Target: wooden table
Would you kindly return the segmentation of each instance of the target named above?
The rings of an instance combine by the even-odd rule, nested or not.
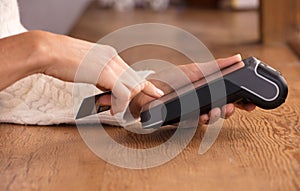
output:
[[[251,113],[237,110],[235,115],[226,121],[217,140],[210,150],[202,156],[198,154],[199,146],[205,132],[206,126],[199,127],[194,137],[183,152],[179,154],[176,158],[165,164],[154,168],[139,170],[133,170],[120,168],[105,162],[94,154],[83,141],[76,127],[64,125],[43,127],[39,126],[26,126],[7,124],[0,124],[0,190],[165,190],[239,190],[300,190],[300,120],[299,116],[300,110],[300,63],[298,58],[284,45],[269,46],[265,47],[257,44],[247,44],[249,45],[210,47],[216,57],[228,56],[239,51],[245,57],[254,55],[281,71],[288,81],[289,87],[289,95],[286,103],[278,109],[267,111],[258,109]],[[174,129],[160,130],[146,139],[117,127],[107,127],[106,131],[115,139],[127,146],[135,148],[149,147],[163,143],[174,133]]]
[[[182,153],[173,160],[161,166],[150,169],[140,170],[123,169],[109,164],[99,158],[90,151],[81,138],[75,126],[59,126],[43,127],[0,124],[0,190],[201,190],[300,190],[300,134],[299,111],[300,81],[299,77],[300,69],[300,62],[286,46],[263,48],[259,46],[247,47],[247,51],[259,54],[267,62],[280,69],[287,78],[290,89],[288,100],[282,107],[271,111],[265,111],[258,109],[251,113],[237,111],[233,117],[226,121],[216,142],[210,150],[202,156],[198,154],[199,145],[205,131],[205,126],[199,127],[193,139]],[[106,129],[113,138],[117,138],[123,143],[132,147],[149,146],[160,144],[169,137],[175,130],[161,130],[148,139],[138,139],[138,135],[130,134],[123,129],[116,127]]]

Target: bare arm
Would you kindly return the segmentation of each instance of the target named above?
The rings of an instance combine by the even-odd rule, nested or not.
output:
[[[95,84],[101,90],[113,90],[114,99],[122,99],[129,102],[135,97],[139,98],[137,104],[138,105],[144,104],[155,98],[159,98],[164,93],[158,88],[162,88],[167,93],[169,92],[160,84],[153,85],[152,83],[144,79],[140,79],[134,71],[121,59],[113,48],[108,46],[96,44],[62,35],[58,35],[41,31],[32,31],[21,34],[5,38],[0,40],[0,91],[17,81],[27,76],[37,73],[41,73],[55,77],[65,81],[74,82],[76,77],[76,82],[91,83]],[[228,104],[221,109],[213,109],[209,115],[202,115],[200,118],[200,123],[204,123],[210,119],[215,120],[219,118],[221,114],[228,117],[233,114],[234,108],[234,104]],[[193,81],[202,76],[195,68],[194,64],[183,66],[181,68]],[[224,63],[232,64],[242,59],[238,56],[217,61],[221,64]],[[237,105],[235,106],[249,111],[253,110],[256,106],[250,105],[245,106]],[[101,101],[103,105],[111,105],[111,98],[109,96]],[[111,109],[112,113],[119,112],[123,108]],[[82,66],[82,62],[85,58],[88,53],[88,61]],[[79,68],[83,71],[82,75],[78,75]]]
[[[96,85],[99,89],[106,90],[112,90],[115,97],[121,99],[125,102],[130,100],[140,92],[142,92],[152,97],[157,98],[163,95],[163,92],[148,81],[139,77],[118,55],[112,47],[93,43],[61,35],[40,31],[33,31],[5,38],[0,40],[0,91],[19,80],[34,73],[41,73],[55,77],[65,81],[75,82],[90,83]],[[116,111],[122,110],[122,108],[117,108]]]
[[[40,49],[38,42],[29,35],[19,35],[11,37],[0,39],[0,91],[17,81],[23,78],[32,74],[40,72],[41,68],[36,64],[38,60],[37,56]]]

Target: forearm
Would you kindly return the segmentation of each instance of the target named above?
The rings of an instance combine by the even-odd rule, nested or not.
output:
[[[73,38],[63,35],[59,35],[42,31],[32,31],[21,34],[0,40],[0,57],[1,61],[0,66],[0,90],[1,90],[22,78],[35,73],[41,73],[55,77],[64,81],[85,83],[94,84],[100,89],[105,90],[113,90],[114,96],[119,99],[128,101],[141,91],[152,97],[159,97],[163,95],[163,92],[147,81],[139,77],[121,58],[113,47],[105,45],[97,44]]]
[[[42,31],[32,31],[5,38],[0,40],[0,91],[17,81],[23,78],[36,73],[43,73],[60,79],[66,81],[74,81],[77,70],[81,62],[89,50],[94,44],[92,43],[72,38],[62,35],[58,35]]]
[[[0,91],[17,81],[23,78],[32,74],[37,73],[43,68],[42,63],[39,63],[42,65],[38,65],[38,53],[41,48],[38,42],[29,34],[20,34],[22,35],[11,36],[0,40]]]

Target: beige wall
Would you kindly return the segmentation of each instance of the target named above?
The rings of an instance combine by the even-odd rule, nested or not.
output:
[[[17,0],[19,1],[21,20],[25,27],[29,29],[40,29],[49,31],[57,33],[65,34],[69,32],[73,25],[79,17],[82,14],[86,7],[90,2],[90,0]]]

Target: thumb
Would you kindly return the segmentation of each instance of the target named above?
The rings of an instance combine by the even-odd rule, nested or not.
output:
[[[216,61],[218,65],[220,68],[221,69],[225,68],[229,66],[238,62],[242,61],[242,58],[240,54],[236,54],[236,55],[230,57],[218,59]]]

